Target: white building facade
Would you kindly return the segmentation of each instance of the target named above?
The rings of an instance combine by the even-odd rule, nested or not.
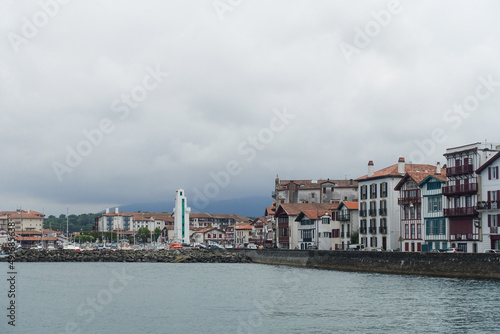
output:
[[[480,167],[477,171],[480,182],[481,188],[477,209],[480,215],[480,226],[482,233],[482,237],[478,244],[478,252],[483,252],[488,249],[500,249],[500,174],[500,153],[498,153]]]

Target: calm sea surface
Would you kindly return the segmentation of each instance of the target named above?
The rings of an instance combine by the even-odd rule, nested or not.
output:
[[[16,327],[8,326],[7,309],[9,305],[7,263],[0,263],[3,278],[0,284],[0,306],[2,310],[0,333],[228,333],[500,333],[500,282],[339,272],[254,264],[183,264],[123,263],[18,263],[16,282]]]

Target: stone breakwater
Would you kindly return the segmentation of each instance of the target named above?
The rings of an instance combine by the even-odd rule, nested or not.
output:
[[[127,251],[123,250],[115,251],[86,251],[64,250],[39,251],[37,250],[23,250],[15,253],[14,262],[153,262],[176,263],[247,263],[252,262],[249,257],[242,253],[236,253],[222,250],[178,249],[180,250],[158,251]],[[9,261],[9,258],[1,258],[0,261],[4,262]]]
[[[254,263],[295,266],[299,267],[361,272],[391,274],[414,275],[460,278],[495,279],[500,279],[500,254],[468,253],[424,253],[353,251],[291,250],[274,249],[270,250],[241,250],[237,249],[233,251],[248,255]]]

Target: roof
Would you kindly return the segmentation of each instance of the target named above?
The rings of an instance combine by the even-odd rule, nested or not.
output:
[[[500,158],[500,152],[498,152],[488,160],[481,166],[476,170],[477,175],[478,174],[480,173],[488,167],[495,161],[499,158]]]
[[[312,210],[304,210],[306,211],[302,211],[298,216],[297,219],[299,219],[299,217],[307,216],[309,219],[313,220],[317,220],[321,218],[322,216],[326,215],[330,216],[330,215],[327,210],[322,211]]]
[[[345,188],[357,188],[357,182],[353,180],[333,180],[327,179],[325,180],[280,180],[279,185],[280,183],[280,190],[285,190],[287,185],[293,182],[294,184],[299,186],[298,190],[299,189],[309,190],[312,189],[320,189],[322,184],[327,183],[333,183],[336,187]]]
[[[404,176],[400,173],[398,173],[398,163],[374,172],[372,176],[365,175],[356,179],[358,181],[362,181],[380,178],[393,176],[394,177],[400,177]],[[427,164],[417,164],[405,163],[405,174],[411,172],[416,172],[418,171],[424,173],[436,173],[436,166]]]
[[[427,172],[413,171],[406,173],[403,177],[394,188],[395,190],[399,190],[402,188],[403,184],[407,182],[410,178],[411,179],[417,184],[419,184],[425,179],[429,176],[436,176],[436,178],[444,178],[444,181],[446,181],[446,169],[442,169],[441,174],[437,174],[434,172]]]
[[[436,179],[442,182],[446,182],[447,180],[447,179],[446,175],[440,174],[433,174],[428,176],[418,183],[418,186],[421,187],[422,187],[422,185],[428,182],[432,179]]]
[[[252,230],[252,226],[250,224],[246,224],[246,223],[244,224],[240,224],[242,225],[235,226],[235,230]]]
[[[276,216],[283,212],[290,216],[295,216],[299,215],[302,211],[320,211],[333,210],[337,208],[340,202],[333,203],[285,203],[280,205],[276,211]]]
[[[359,203],[357,202],[348,201],[344,201],[339,204],[338,209],[340,209],[342,205],[346,207],[350,210],[358,210],[359,206]]]
[[[18,210],[16,211],[4,211],[0,212],[0,216],[7,216],[11,219],[42,219],[46,216],[42,213],[31,210],[25,211],[27,210]]]

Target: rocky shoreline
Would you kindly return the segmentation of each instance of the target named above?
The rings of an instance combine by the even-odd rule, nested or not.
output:
[[[14,262],[152,262],[175,263],[250,263],[253,261],[245,254],[232,252],[225,250],[176,249],[178,250],[144,251],[137,250],[135,251],[122,250],[114,251],[86,251],[64,250],[39,251],[37,250],[24,250],[14,253]],[[11,257],[0,258],[0,262],[6,262],[11,260]]]

